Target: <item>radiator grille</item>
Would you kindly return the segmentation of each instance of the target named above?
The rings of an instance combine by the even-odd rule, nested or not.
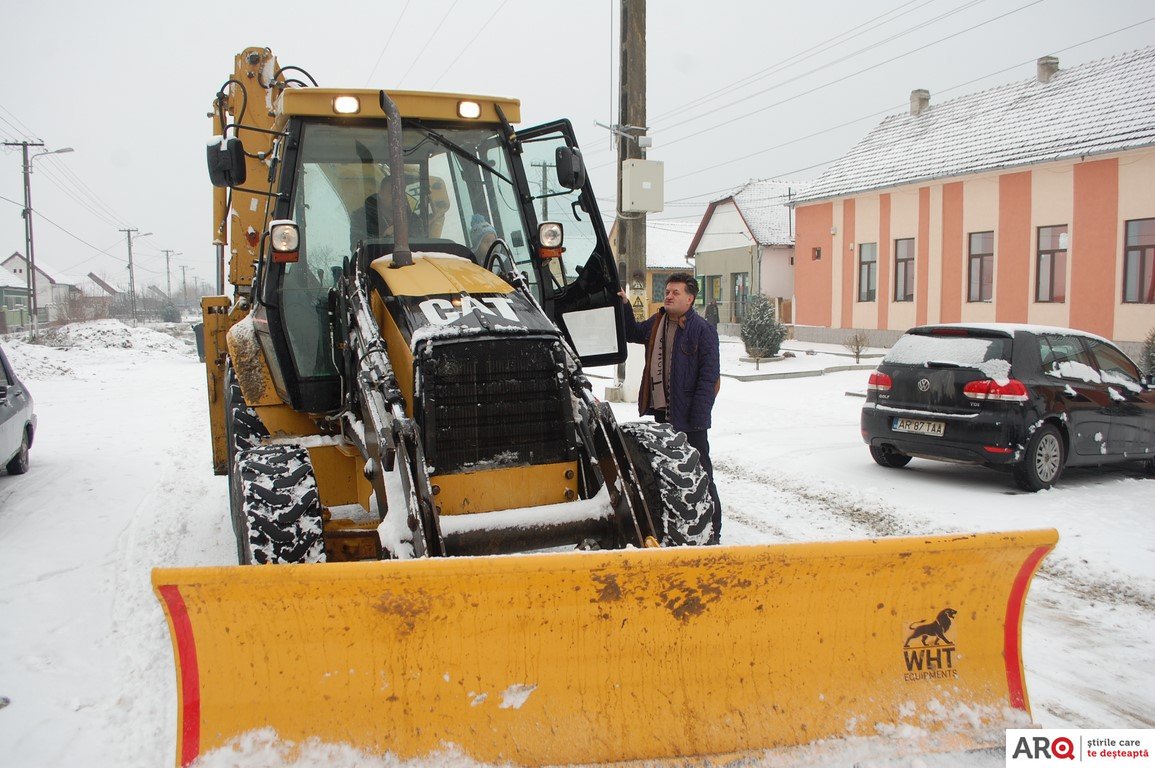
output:
[[[554,341],[516,338],[505,340],[443,344],[421,361],[423,420],[426,458],[438,474],[498,467],[561,462],[572,458],[573,424],[568,390],[559,376],[561,350]]]

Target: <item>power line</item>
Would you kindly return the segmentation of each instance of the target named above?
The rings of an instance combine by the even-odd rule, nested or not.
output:
[[[919,0],[910,0],[905,3],[865,22],[817,44],[799,53],[786,58],[764,69],[733,82],[717,91],[700,97],[661,113],[651,120],[651,125],[662,122],[666,117],[679,113],[684,109],[691,108],[716,99],[776,72],[812,57],[864,34],[892,20],[882,22],[866,29],[862,28],[907,7]],[[915,11],[936,0],[924,0]],[[915,26],[899,34],[904,34],[919,27]],[[933,23],[941,18],[941,16],[923,24]],[[850,34],[859,29],[863,30],[857,34]],[[969,2],[967,8],[977,3]]]
[[[413,59],[408,69],[398,82],[399,87],[405,80],[421,58],[432,41],[442,29],[446,20],[459,2],[459,0],[453,0],[452,4],[438,23],[433,33],[428,36],[423,46],[419,52]]]
[[[811,133],[734,159],[713,163],[709,166],[684,174],[665,179],[668,183],[737,162],[814,137],[870,118],[892,113],[896,110],[901,110],[905,104],[899,104],[858,117],[835,126]],[[979,82],[1019,68],[1031,63],[1036,59],[1027,59],[961,83],[942,89],[939,93],[947,93],[967,87]],[[1155,21],[1155,17],[1151,17],[1054,51],[1055,54],[1061,54],[1142,25]],[[709,192],[674,199],[666,202],[679,202],[696,197],[700,197],[733,188],[732,186]],[[835,158],[811,166],[805,170],[834,162]]]
[[[406,3],[398,17],[394,27],[381,50],[374,65],[366,79],[365,85],[367,88],[381,61],[400,25],[410,4],[411,0],[406,0]]]
[[[664,143],[663,149],[686,140],[751,117],[774,107],[779,106],[833,85],[842,83],[847,80],[930,47],[967,33],[1044,1],[1034,0],[1032,2],[968,28],[915,48],[852,73],[844,77],[838,78],[760,108]],[[690,118],[682,124],[701,118],[700,116]],[[594,167],[596,168],[611,164],[607,163]],[[731,106],[739,102],[734,102],[726,106]]]
[[[504,7],[508,4],[509,0],[502,0],[501,4],[496,10],[492,12],[487,20],[478,30],[472,39],[464,46],[459,51],[457,55],[441,74],[431,84],[430,89],[435,88],[441,80],[456,64],[464,54],[482,34],[489,25],[494,20]]]

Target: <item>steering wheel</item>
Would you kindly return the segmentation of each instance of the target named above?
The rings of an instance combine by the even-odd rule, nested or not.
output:
[[[514,271],[513,255],[511,250],[505,241],[500,238],[496,238],[487,250],[483,262],[483,268],[500,275],[504,272],[510,272]],[[505,252],[503,253],[499,252],[499,246]],[[505,261],[499,265],[499,260]],[[494,268],[499,267],[500,271]]]

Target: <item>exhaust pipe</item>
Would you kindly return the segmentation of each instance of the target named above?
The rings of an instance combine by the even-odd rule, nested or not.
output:
[[[413,265],[412,254],[409,249],[408,230],[409,213],[404,188],[404,163],[401,118],[396,105],[384,90],[379,90],[380,105],[387,118],[388,143],[390,170],[390,182],[392,191],[394,223],[394,238],[393,267],[399,267]]]

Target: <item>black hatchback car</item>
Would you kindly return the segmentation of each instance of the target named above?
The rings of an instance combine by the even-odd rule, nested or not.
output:
[[[898,469],[915,457],[1009,468],[1020,486],[1033,492],[1053,486],[1066,466],[1091,466],[1126,461],[1143,461],[1147,472],[1155,475],[1155,390],[1133,361],[1106,339],[1073,329],[1006,324],[916,326],[901,337],[869,379],[866,403],[861,412],[861,432],[877,464]]]

